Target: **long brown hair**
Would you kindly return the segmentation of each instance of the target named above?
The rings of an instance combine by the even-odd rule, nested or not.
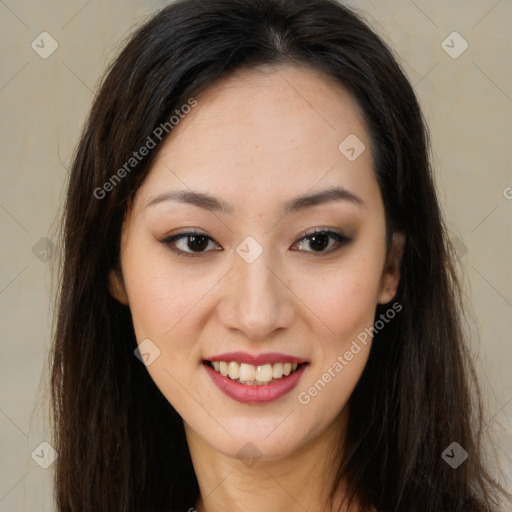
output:
[[[367,366],[351,398],[346,452],[338,472],[338,481],[347,481],[351,497],[365,512],[375,506],[379,512],[495,512],[500,490],[484,467],[481,438],[483,427],[480,396],[471,392],[474,376],[461,325],[461,294],[430,167],[428,133],[414,91],[387,46],[354,12],[332,0],[177,0],[150,19],[131,38],[110,67],[96,97],[76,151],[70,174],[63,223],[63,262],[52,358],[52,406],[56,450],[55,495],[59,512],[100,511],[109,512],[178,511],[191,509],[200,494],[180,417],[153,382],[146,369],[134,355],[136,342],[129,308],[114,300],[108,292],[108,272],[119,265],[121,227],[129,204],[148,173],[165,137],[118,180],[111,179],[146,141],[181,105],[236,69],[266,65],[307,64],[350,90],[361,108],[371,137],[376,174],[385,206],[388,235],[401,230],[406,238],[397,300],[404,308],[390,325],[376,333]],[[455,440],[468,454],[468,460],[453,470],[440,454]]]

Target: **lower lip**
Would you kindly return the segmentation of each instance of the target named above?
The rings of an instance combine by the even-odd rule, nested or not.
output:
[[[277,400],[292,390],[298,383],[308,364],[303,365],[292,374],[282,378],[273,383],[260,385],[251,385],[241,384],[229,378],[222,375],[206,364],[202,364],[212,380],[223,393],[229,397],[239,402],[256,404],[267,403]]]

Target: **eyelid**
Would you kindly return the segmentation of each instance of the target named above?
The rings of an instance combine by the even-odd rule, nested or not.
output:
[[[176,237],[180,235],[185,235],[189,234],[209,236],[208,233],[205,232],[197,228],[191,227],[186,227],[188,228],[183,228],[165,237],[163,241]]]
[[[330,227],[324,226],[326,227],[316,227],[307,229],[302,232],[299,236],[297,240],[298,241],[299,241],[306,237],[319,233],[335,233],[341,235],[339,236],[343,236],[341,232],[338,229]]]
[[[220,245],[209,235],[205,232],[196,228],[183,228],[183,230],[174,233],[159,241],[164,244],[173,252],[179,256],[183,254],[190,257],[198,257],[203,256],[213,251],[192,252],[194,251],[184,251],[172,246],[174,242],[181,239],[191,235],[198,235],[205,236],[209,241],[213,242],[220,247]],[[221,248],[219,249],[215,249],[215,251],[220,250],[224,250]]]
[[[324,251],[311,251],[297,250],[297,252],[308,253],[319,257],[334,252],[352,241],[352,238],[344,235],[338,229],[327,227],[315,227],[303,231],[292,245],[292,247],[315,234],[326,234],[335,239],[338,245],[337,247],[332,247]],[[193,257],[197,257],[208,254],[212,250],[195,252],[193,251],[184,251],[171,245],[176,241],[191,235],[199,235],[204,236],[210,241],[216,244],[221,249],[213,249],[216,251],[224,249],[209,235],[205,232],[196,228],[184,228],[182,230],[165,237],[161,242],[168,246],[173,252],[179,255],[184,254]]]
[[[311,228],[304,231],[301,234],[294,243],[292,247],[298,243],[311,236],[317,234],[326,234],[337,240],[338,246],[324,251],[297,251],[311,254],[320,257],[334,252],[342,247],[342,246],[352,242],[353,238],[349,236],[344,235],[341,231],[335,228],[327,227],[314,227],[316,228]]]

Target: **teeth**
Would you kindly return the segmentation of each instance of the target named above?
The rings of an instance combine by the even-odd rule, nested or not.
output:
[[[244,363],[240,363],[240,370],[239,375],[240,381],[247,382],[252,381],[255,379],[256,373],[256,368],[252,365]],[[229,363],[238,365],[238,363],[234,362],[236,363]]]
[[[239,363],[235,361],[214,361],[212,364],[214,370],[225,376],[240,383],[252,385],[264,385],[289,375],[297,370],[298,363],[283,363],[279,362],[272,364],[268,363],[263,365],[256,366],[245,363]]]
[[[235,380],[239,378],[240,373],[240,369],[239,365],[235,362],[229,362],[228,367],[228,375],[231,379]]]
[[[272,380],[273,373],[272,366],[271,364],[264,364],[266,365],[259,366],[257,367],[256,376],[256,380],[259,382],[270,382],[270,380]]]
[[[275,363],[273,366],[273,378],[277,379],[282,377],[283,373],[283,364],[281,363]]]

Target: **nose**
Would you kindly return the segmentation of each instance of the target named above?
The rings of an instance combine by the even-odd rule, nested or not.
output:
[[[218,306],[220,318],[223,325],[231,331],[236,331],[248,339],[255,341],[263,341],[271,338],[274,332],[289,327],[293,322],[295,315],[295,310],[293,302],[293,293],[285,282],[283,272],[271,268],[264,256],[265,252],[255,261],[249,264],[237,255],[224,291],[224,295]]]

